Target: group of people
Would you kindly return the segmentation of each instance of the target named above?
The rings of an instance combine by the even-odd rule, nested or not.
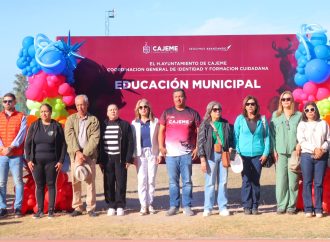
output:
[[[82,182],[86,183],[86,212],[91,217],[96,217],[96,167],[98,163],[103,173],[105,200],[108,206],[107,216],[120,216],[125,215],[127,178],[127,170],[130,165],[135,164],[138,178],[138,194],[141,207],[140,215],[156,213],[154,206],[155,181],[158,163],[165,159],[169,182],[169,208],[165,215],[170,216],[178,214],[182,205],[184,215],[191,216],[195,214],[192,208],[192,161],[199,158],[201,163],[201,170],[205,174],[204,207],[203,216],[210,216],[215,205],[217,186],[217,203],[220,216],[229,216],[227,188],[228,167],[223,165],[222,152],[238,153],[243,161],[241,197],[244,214],[259,215],[260,191],[260,178],[263,165],[271,153],[276,161],[276,197],[278,214],[296,214],[299,175],[289,170],[288,161],[295,151],[300,158],[303,183],[304,212],[306,217],[323,217],[322,205],[323,181],[327,165],[330,138],[329,125],[321,118],[315,102],[306,102],[302,113],[296,110],[293,97],[290,91],[283,92],[279,99],[278,109],[274,112],[269,125],[264,115],[260,115],[260,106],[256,97],[248,96],[243,100],[242,113],[237,117],[233,126],[222,117],[222,106],[218,101],[211,101],[207,106],[203,121],[198,112],[186,105],[186,95],[184,89],[174,89],[173,94],[173,107],[166,109],[157,120],[147,99],[141,99],[136,103],[134,119],[131,124],[119,117],[119,110],[117,104],[110,104],[107,109],[107,118],[101,125],[98,119],[88,112],[89,101],[87,95],[78,95],[75,100],[77,112],[68,117],[64,131],[60,124],[51,118],[52,106],[43,103],[40,108],[40,118],[31,124],[27,132],[26,116],[15,110],[16,97],[10,93],[6,94],[3,99],[4,111],[0,113],[0,218],[7,216],[6,199],[6,189],[9,169],[11,171],[15,185],[15,193],[14,216],[20,218],[23,194],[23,159],[24,155],[35,181],[38,210],[32,218],[40,218],[44,216],[44,189],[47,184],[49,197],[48,218],[54,218],[57,173],[61,170],[67,152],[70,158],[73,196],[71,217],[83,215]],[[312,199],[312,186],[313,182],[315,203]],[[182,200],[180,193],[180,176],[182,184]]]

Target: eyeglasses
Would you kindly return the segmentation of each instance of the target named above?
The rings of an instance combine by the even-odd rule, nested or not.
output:
[[[306,113],[311,112],[315,112],[315,108],[311,108],[309,109],[307,108],[303,111]]]
[[[14,101],[12,100],[3,100],[3,103],[7,103],[10,104]]]
[[[212,108],[212,111],[215,112],[221,112],[223,110],[220,108]]]
[[[252,103],[247,102],[246,104],[245,102],[245,106],[255,106],[257,104],[254,102],[250,102]]]
[[[291,101],[291,98],[281,98],[282,103],[283,102],[287,101],[287,102]]]
[[[139,106],[140,111],[141,110],[144,109],[148,109],[150,107],[146,105],[143,106]]]

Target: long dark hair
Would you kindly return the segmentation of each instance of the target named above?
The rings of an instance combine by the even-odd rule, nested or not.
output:
[[[318,121],[320,121],[320,115],[319,111],[315,102],[311,101],[307,102],[306,102],[303,109],[302,120],[302,121],[307,122],[308,122],[308,119],[306,115],[305,110],[307,107],[308,106],[313,106],[315,109],[315,119],[313,120]]]

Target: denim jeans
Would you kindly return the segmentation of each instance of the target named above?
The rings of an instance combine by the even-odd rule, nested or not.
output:
[[[221,211],[227,208],[227,201],[228,203],[227,194],[227,175],[228,169],[222,166],[221,155],[222,154],[214,152],[208,161],[207,173],[205,175],[205,180],[204,203],[204,210],[211,211],[213,207],[215,200],[215,189],[216,181],[218,181],[218,191],[217,200],[219,211]]]
[[[243,207],[249,209],[257,209],[259,205],[260,195],[260,179],[262,168],[262,166],[260,160],[259,160],[261,156],[257,156],[251,157],[242,156],[243,162],[243,170],[241,174],[242,176],[242,188],[241,192],[242,202]]]
[[[192,172],[192,159],[191,154],[188,154],[180,156],[166,156],[166,165],[169,178],[169,189],[170,203],[170,207],[174,207],[179,208],[180,206],[180,173],[182,180],[182,207],[191,207],[192,197],[192,182],[191,178]]]
[[[14,209],[21,209],[23,197],[23,192],[24,186],[22,177],[23,175],[23,165],[22,156],[14,156],[10,157],[6,156],[0,156],[0,209],[4,209],[7,207],[6,204],[6,196],[8,176],[9,170],[11,172],[15,186],[15,198]]]
[[[322,213],[322,206],[323,186],[323,182],[327,165],[328,154],[325,154],[320,160],[315,160],[312,158],[310,153],[302,153],[301,158],[301,165],[303,180],[303,191],[304,211],[305,213],[309,212],[313,212],[312,191],[312,185],[314,180],[314,191],[315,205],[314,209],[315,213]]]

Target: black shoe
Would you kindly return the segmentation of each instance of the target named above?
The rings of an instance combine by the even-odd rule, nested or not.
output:
[[[16,218],[21,218],[23,216],[20,209],[15,209],[14,216]]]
[[[257,208],[253,208],[255,209],[252,209],[252,214],[254,215],[258,215],[259,213]]]
[[[251,209],[247,208],[244,208],[244,214],[247,215],[251,215],[252,214]]]
[[[7,209],[0,209],[0,219],[3,218],[5,218],[7,215]]]
[[[35,219],[39,219],[43,217],[44,215],[44,213],[40,210],[35,214],[34,214],[32,218]]]
[[[69,215],[72,217],[74,217],[82,215],[82,212],[77,210],[75,210]]]
[[[48,219],[51,219],[55,217],[54,215],[54,211],[53,210],[49,210],[48,213]]]
[[[94,212],[96,211],[89,211],[88,213],[89,217],[97,217],[98,215],[98,214]]]

